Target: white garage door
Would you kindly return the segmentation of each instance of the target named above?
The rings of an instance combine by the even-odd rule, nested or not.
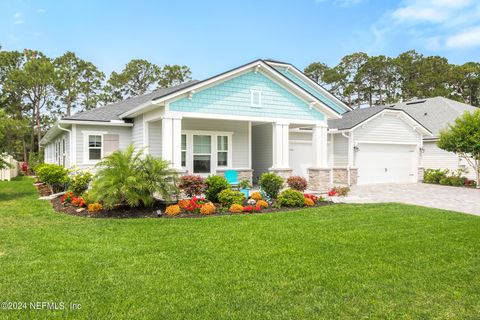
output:
[[[358,145],[359,149],[355,154],[356,162],[356,166],[358,169],[358,184],[393,183],[415,182],[415,171],[417,167],[415,159],[416,155],[416,145],[376,144],[368,144],[364,143]]]
[[[290,141],[289,156],[289,161],[290,165],[293,170],[293,175],[298,175],[302,176],[307,177],[308,173],[308,168],[312,167],[313,161],[313,156],[312,143],[309,141],[304,142],[294,141]]]

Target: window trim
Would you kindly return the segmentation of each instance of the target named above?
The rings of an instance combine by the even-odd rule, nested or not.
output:
[[[250,90],[250,103],[251,107],[256,108],[261,108],[262,106],[262,91],[260,90]],[[259,102],[258,104],[254,104],[254,94],[258,94],[258,98]]]
[[[181,166],[182,168],[186,168],[187,166],[187,156],[188,152],[187,151],[189,143],[188,142],[188,136],[182,132],[181,135],[181,157],[180,162],[181,160]],[[183,136],[185,136],[185,149],[183,149],[182,140]],[[185,151],[185,165],[183,165],[183,159],[182,161],[183,154]]]
[[[219,167],[221,168],[228,167],[229,161],[230,146],[231,142],[231,138],[227,135],[223,135],[219,134],[220,135],[216,135],[217,151],[216,149],[217,163],[217,168]],[[227,146],[226,150],[219,150],[218,147],[218,139],[221,137],[226,137],[227,139]],[[219,156],[218,158],[219,153],[226,153],[227,155],[227,165],[220,165],[218,164],[219,158]]]
[[[234,146],[233,141],[233,132],[214,131],[192,130],[182,130],[181,133],[186,135],[187,140],[186,165],[184,169],[193,174],[193,135],[207,135],[211,136],[211,160],[210,173],[197,173],[198,175],[207,176],[211,174],[215,174],[219,168],[224,169],[233,168],[233,150]],[[229,147],[227,151],[227,166],[218,166],[217,136],[227,136]]]
[[[108,133],[109,132],[101,131],[82,131],[84,143],[83,144],[83,159],[85,164],[95,164],[99,162],[103,159],[104,153],[104,135]],[[101,156],[99,160],[91,160],[89,157],[89,136],[101,136],[101,146],[100,150]]]

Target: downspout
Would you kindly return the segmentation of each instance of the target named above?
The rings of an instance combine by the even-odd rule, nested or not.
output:
[[[72,137],[72,131],[68,129],[61,127],[61,125],[59,124],[57,124],[58,129],[65,131],[69,133],[69,154],[70,152],[69,161],[69,167],[71,167],[71,159],[73,155],[72,148],[73,148]]]
[[[350,135],[346,135],[346,133],[345,132],[341,132],[342,136],[348,139],[347,158],[348,158],[347,171],[347,182],[348,186],[351,186],[351,163],[350,158],[351,160],[350,153],[351,152],[353,152],[350,149],[351,145],[350,144]]]

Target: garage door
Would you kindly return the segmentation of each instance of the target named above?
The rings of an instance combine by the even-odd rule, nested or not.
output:
[[[293,175],[298,175],[302,176],[307,177],[308,173],[308,168],[312,166],[313,162],[313,158],[312,143],[309,141],[303,142],[295,141],[290,141],[289,156],[289,161],[290,165],[293,170]]]
[[[416,145],[368,144],[364,143],[358,145],[359,149],[355,154],[356,162],[356,166],[358,169],[358,184],[393,183],[415,182],[415,177],[416,163],[415,159],[416,155]]]

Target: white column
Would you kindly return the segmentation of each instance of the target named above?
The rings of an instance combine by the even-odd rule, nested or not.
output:
[[[312,134],[313,149],[314,161],[314,167],[319,168],[328,168],[328,141],[327,126],[324,124],[317,124],[313,127]]]
[[[285,122],[278,122],[273,124],[273,168],[289,168],[289,123]]]
[[[176,169],[181,169],[181,117],[162,117],[162,159],[170,162],[171,166]]]

